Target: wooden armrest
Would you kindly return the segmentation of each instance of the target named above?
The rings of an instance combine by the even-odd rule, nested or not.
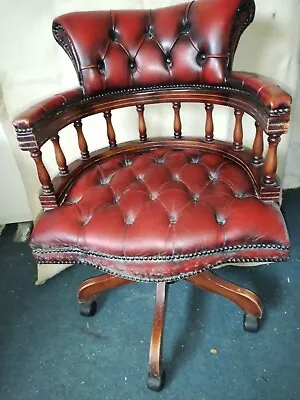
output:
[[[13,124],[17,132],[27,130],[32,128],[48,115],[51,116],[59,112],[62,108],[79,100],[83,98],[82,89],[79,87],[77,87],[52,96],[52,97],[45,99],[30,107],[26,110],[15,117]]]
[[[279,86],[269,79],[256,74],[241,72],[234,72],[225,79],[229,87],[243,90],[247,92],[252,95],[255,95],[258,99],[269,111],[270,115],[280,115],[285,114],[290,112],[290,108],[292,101],[291,96]]]

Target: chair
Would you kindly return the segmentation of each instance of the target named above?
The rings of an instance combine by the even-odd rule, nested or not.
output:
[[[287,132],[290,115],[291,96],[271,81],[254,74],[232,71],[234,55],[241,35],[254,18],[255,5],[253,0],[197,0],[192,2],[154,10],[107,11],[70,13],[56,18],[53,23],[53,36],[70,58],[78,74],[79,86],[42,101],[18,116],[13,123],[21,149],[29,152],[35,163],[42,188],[39,198],[44,211],[36,223],[30,241],[35,260],[39,263],[79,263],[91,265],[103,273],[82,283],[77,293],[82,315],[91,316],[96,312],[96,296],[107,290],[138,281],[156,284],[156,305],[150,346],[148,388],[157,391],[163,387],[164,375],[161,360],[161,351],[167,284],[183,279],[203,290],[218,294],[236,303],[244,313],[244,329],[256,332],[263,313],[261,302],[255,293],[219,278],[214,271],[221,266],[285,261],[289,255],[289,236],[280,210],[281,188],[277,178],[277,149],[281,136]],[[143,106],[154,103],[171,103],[174,110],[174,136],[148,138]],[[136,106],[139,139],[118,145],[112,121],[112,109]],[[103,113],[107,127],[108,147],[89,153],[82,127],[82,119],[96,113]],[[206,118],[203,137],[201,128],[191,136],[183,136],[180,109],[182,102],[204,103]],[[235,125],[231,144],[214,138],[213,110],[215,104],[234,108]],[[59,130],[73,123],[77,134],[81,158],[68,165],[59,141]],[[42,159],[41,147],[49,140],[53,143],[59,173],[52,181]],[[252,150],[243,145],[243,113],[250,115],[255,123]],[[264,133],[269,144],[264,154]]]

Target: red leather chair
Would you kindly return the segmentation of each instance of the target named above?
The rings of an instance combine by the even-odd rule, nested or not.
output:
[[[256,332],[262,313],[262,304],[255,294],[217,277],[213,271],[224,264],[263,263],[286,260],[289,255],[289,236],[280,210],[281,188],[276,176],[277,149],[281,136],[287,132],[292,98],[277,85],[257,75],[232,71],[233,58],[241,35],[254,18],[255,5],[253,0],[199,0],[189,3],[153,10],[81,12],[66,14],[55,19],[53,25],[54,36],[73,62],[79,81],[79,87],[54,96],[30,108],[15,119],[14,124],[21,149],[29,151],[36,164],[41,185],[40,202],[45,211],[36,224],[31,237],[31,247],[37,263],[79,263],[91,265],[105,273],[81,283],[78,294],[82,315],[93,315],[96,307],[95,298],[103,291],[137,281],[157,283],[157,295],[150,349],[148,388],[155,390],[161,389],[164,375],[161,364],[162,333],[167,284],[184,279],[200,288],[223,296],[235,302],[245,313],[244,328]],[[172,102],[174,111],[174,138],[147,138],[144,104]],[[137,106],[139,140],[117,145],[110,113],[115,108]],[[102,112],[106,120],[109,147],[90,153],[82,130],[82,118]],[[188,136],[182,136],[180,106],[182,102],[204,103],[206,112],[205,136],[201,138],[202,128]],[[214,138],[213,115],[214,104],[232,107],[236,116],[232,144]],[[72,123],[77,132],[81,158],[68,166],[59,142],[58,131]],[[43,163],[41,149],[49,139],[53,142],[59,173],[52,181]],[[242,118],[245,112],[254,118],[256,130],[252,150],[243,146]],[[263,158],[263,134],[268,138],[268,150]]]

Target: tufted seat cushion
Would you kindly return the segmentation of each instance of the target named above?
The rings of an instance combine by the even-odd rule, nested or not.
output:
[[[160,147],[149,151],[116,154],[81,173],[70,190],[63,204],[58,208],[45,212],[38,221],[32,234],[31,245],[37,262],[79,262],[88,263],[107,271],[136,280],[173,280],[197,273],[201,270],[216,267],[222,262],[259,261],[271,261],[288,258],[289,241],[285,224],[278,206],[274,203],[265,203],[257,198],[252,182],[244,169],[232,161],[219,154],[202,153],[195,149],[176,149]]]

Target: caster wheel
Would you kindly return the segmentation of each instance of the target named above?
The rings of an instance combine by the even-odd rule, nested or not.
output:
[[[160,376],[156,376],[149,373],[148,376],[147,384],[147,388],[153,391],[158,392],[163,388],[165,380],[165,373],[163,370]]]
[[[244,319],[243,324],[244,330],[248,332],[257,332],[259,328],[259,318],[255,317],[251,315],[244,315]]]
[[[97,304],[95,300],[88,302],[80,303],[80,314],[81,316],[90,317],[95,315],[97,308]]]

